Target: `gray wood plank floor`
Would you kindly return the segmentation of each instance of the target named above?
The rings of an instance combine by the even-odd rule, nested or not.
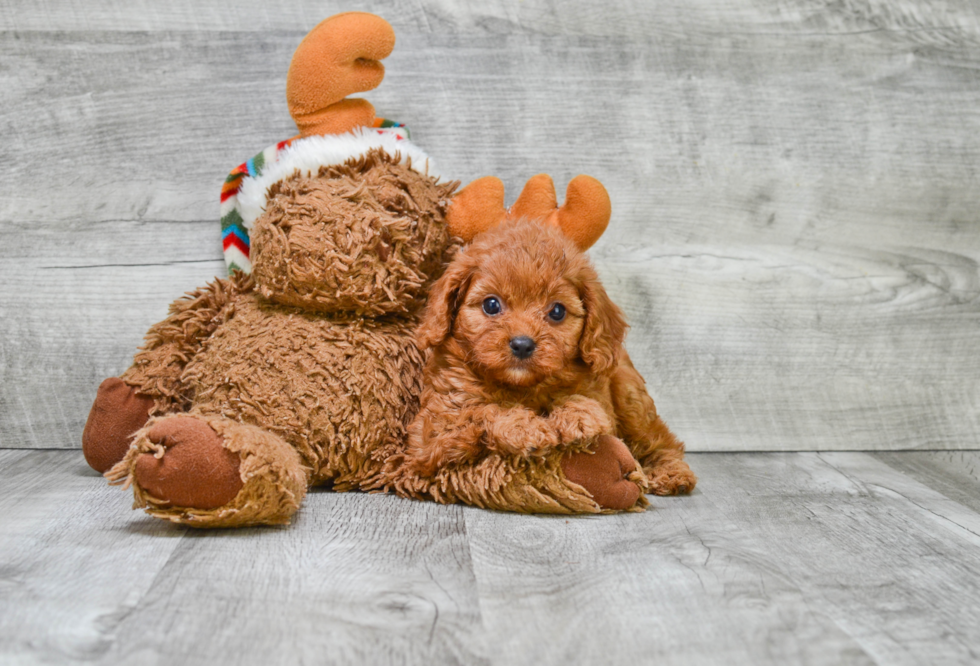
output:
[[[222,531],[191,531],[128,510],[129,494],[108,486],[72,451],[0,450],[0,663],[195,664],[235,663],[442,664],[970,664],[980,659],[980,452],[692,454],[691,461],[702,482],[688,498],[652,498],[653,507],[643,514],[571,518],[520,516],[410,501],[388,496],[313,492],[291,527]]]
[[[293,50],[305,32],[327,15],[354,8],[377,12],[393,24],[399,39],[382,86],[368,95],[382,114],[406,122],[445,177],[467,181],[490,173],[504,178],[511,200],[528,176],[549,171],[560,187],[581,171],[605,182],[615,206],[611,227],[591,253],[607,286],[633,322],[627,344],[668,421],[694,451],[968,449],[980,446],[980,272],[980,5],[969,0],[727,1],[710,0],[416,1],[234,3],[83,0],[7,0],[0,4],[0,127],[0,448],[75,448],[98,382],[125,369],[148,326],[164,316],[168,302],[222,272],[217,217],[219,183],[230,168],[295,131],[284,105],[284,76]]]

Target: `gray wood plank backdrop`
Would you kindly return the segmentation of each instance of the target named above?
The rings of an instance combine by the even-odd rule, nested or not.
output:
[[[224,173],[257,151],[295,133],[284,103],[284,77],[293,49],[307,30],[331,13],[353,9],[377,12],[393,23],[399,39],[384,84],[368,96],[383,115],[406,122],[446,177],[467,181],[490,173],[504,178],[512,199],[528,176],[550,172],[561,189],[579,171],[597,176],[610,190],[615,212],[610,228],[591,253],[606,283],[633,323],[627,344],[667,419],[694,451],[977,448],[980,440],[980,275],[980,5],[971,1],[924,2],[909,0],[711,0],[519,2],[401,2],[234,3],[5,0],[0,15],[0,448],[76,448],[98,381],[123,371],[147,327],[163,316],[171,299],[221,273],[216,199]]]

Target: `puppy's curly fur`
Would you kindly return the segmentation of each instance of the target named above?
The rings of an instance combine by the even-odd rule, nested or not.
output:
[[[642,466],[650,482],[650,492],[663,495],[690,492],[697,480],[683,459],[684,446],[665,426],[622,344],[627,327],[620,309],[609,299],[587,257],[556,228],[536,221],[510,220],[479,236],[456,257],[434,286],[418,332],[419,348],[432,348],[425,370],[420,412],[410,425],[406,459],[420,474],[431,475],[440,467],[476,460],[489,451],[504,455],[543,456],[561,446],[576,451],[591,447],[602,435],[619,436]]]

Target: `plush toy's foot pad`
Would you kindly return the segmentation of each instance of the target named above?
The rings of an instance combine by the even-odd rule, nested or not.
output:
[[[155,401],[151,398],[139,393],[116,376],[103,381],[97,390],[97,394],[82,434],[82,448],[87,463],[96,471],[104,473],[123,458],[133,441],[134,434],[146,424]]]
[[[158,421],[145,433],[150,442],[158,446],[163,455],[142,452],[136,461],[134,472],[137,484],[153,497],[176,506],[206,510],[222,507],[234,499],[243,486],[240,474],[240,455],[224,448],[222,438],[206,423],[192,416],[175,416]]]
[[[603,435],[598,439],[593,452],[581,452],[569,453],[562,461],[562,469],[567,479],[585,488],[603,509],[624,510],[632,508],[640,498],[641,490],[637,484],[625,477],[636,471],[636,462],[631,452],[621,440],[610,435]]]
[[[687,494],[693,490],[697,482],[697,478],[683,459],[672,458],[662,461],[654,467],[644,470],[648,477],[650,483],[648,493],[664,496],[668,495]]]

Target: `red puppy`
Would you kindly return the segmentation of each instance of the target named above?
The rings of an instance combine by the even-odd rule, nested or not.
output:
[[[456,258],[434,286],[418,334],[419,347],[434,349],[426,366],[420,412],[409,427],[408,459],[422,473],[430,475],[441,466],[476,459],[487,451],[525,456],[543,455],[558,447],[602,444],[601,436],[621,437],[650,480],[650,492],[663,495],[691,492],[697,480],[683,458],[684,445],[665,426],[622,344],[626,326],[621,310],[610,300],[586,256],[557,227],[538,221],[510,220],[478,235]],[[629,508],[611,503],[595,497],[606,508]]]

